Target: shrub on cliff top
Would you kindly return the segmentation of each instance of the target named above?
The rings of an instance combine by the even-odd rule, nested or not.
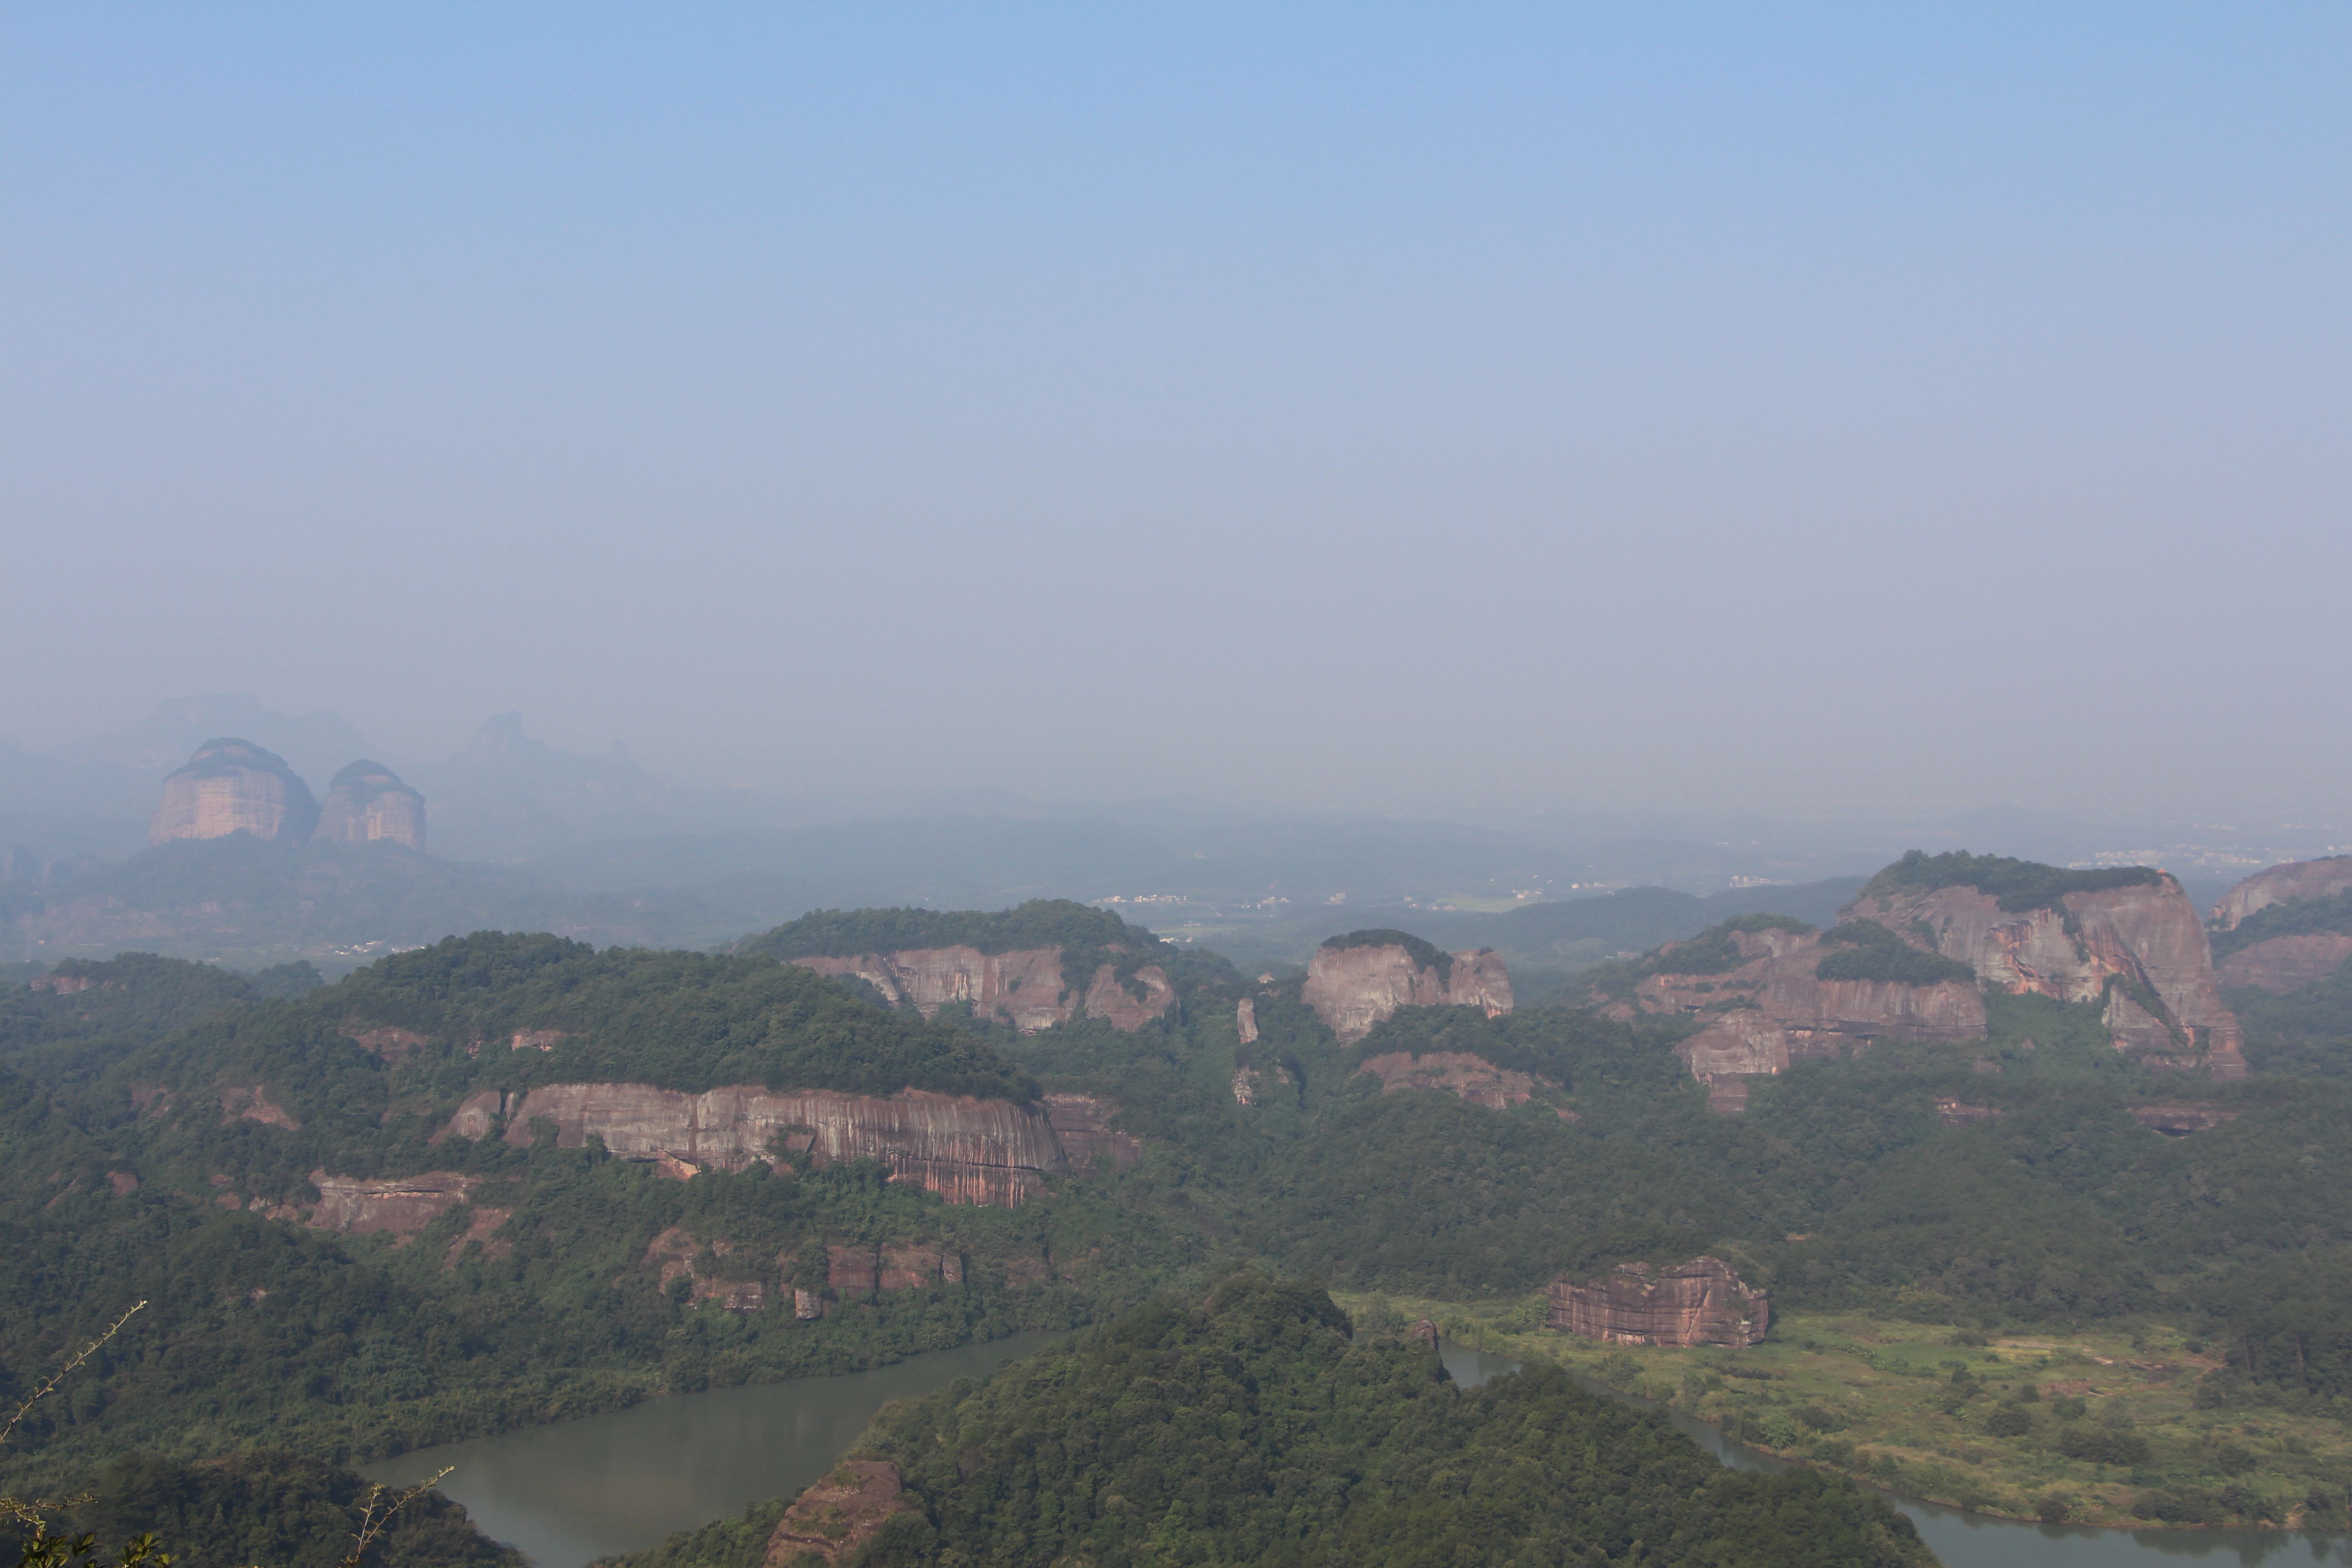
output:
[[[733,944],[732,952],[781,959],[854,956],[867,953],[969,946],[986,954],[1047,948],[1081,949],[1120,947],[1131,952],[1149,952],[1161,945],[1154,933],[1126,922],[1108,910],[1066,900],[1034,900],[1010,910],[943,911],[908,907],[848,910],[821,910]]]
[[[1398,930],[1382,928],[1358,931],[1327,939],[1320,944],[1322,948],[1338,951],[1356,948],[1395,945],[1403,947],[1418,968],[1436,968],[1442,983],[1450,984],[1453,956],[1426,940]]]
[[[2075,870],[2011,858],[1976,855],[1963,850],[1931,856],[1916,848],[1875,875],[1862,891],[1862,897],[1885,897],[1955,886],[1969,886],[1995,898],[1999,908],[2011,913],[2056,906],[2065,894],[2109,890],[2124,887],[2158,885],[2166,879],[2163,871],[2145,866]]]
[[[1976,973],[1969,964],[1911,945],[1882,923],[1870,921],[1845,921],[1824,935],[1824,945],[1837,948],[1822,958],[1816,967],[1817,977],[1825,981],[1885,982],[1924,987],[1948,981],[1975,982]]]

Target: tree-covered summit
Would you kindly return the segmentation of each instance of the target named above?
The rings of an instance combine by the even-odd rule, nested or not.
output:
[[[822,909],[732,945],[734,953],[786,960],[966,946],[985,953],[1051,948],[1088,950],[1118,947],[1135,953],[1159,948],[1160,938],[1106,910],[1068,900],[1033,900],[1005,910],[938,910],[909,907],[845,910]]]
[[[1862,890],[1861,898],[1883,898],[1955,886],[1969,886],[1995,898],[2001,910],[2014,912],[2056,906],[2066,894],[2161,884],[2167,874],[2154,868],[2142,866],[2086,869],[2070,869],[2012,858],[1976,855],[1963,849],[1932,856],[1916,848],[1876,874]]]
[[[1442,982],[1450,983],[1453,956],[1428,941],[1400,930],[1385,928],[1375,928],[1357,931],[1328,938],[1320,943],[1321,949],[1338,951],[1364,947],[1402,946],[1418,968],[1436,968]]]

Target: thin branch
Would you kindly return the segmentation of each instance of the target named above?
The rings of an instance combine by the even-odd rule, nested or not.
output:
[[[445,1468],[403,1492],[379,1513],[378,1507],[386,1489],[380,1483],[373,1485],[362,1510],[360,1529],[354,1534],[352,1551],[341,1561],[337,1568],[359,1568],[364,1554],[404,1507],[436,1487],[455,1467]]]
[[[0,1427],[0,1444],[5,1444],[32,1408],[56,1390],[65,1377],[80,1367],[121,1330],[132,1315],[149,1303],[142,1300],[124,1312],[96,1339],[73,1356],[19,1405],[4,1427]]]

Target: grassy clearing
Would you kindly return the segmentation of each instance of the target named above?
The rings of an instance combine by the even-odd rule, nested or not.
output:
[[[1754,1447],[1909,1495],[1994,1515],[2119,1526],[2261,1524],[2340,1528],[2352,1477],[2352,1433],[2339,1417],[2315,1407],[2198,1408],[2198,1380],[2221,1364],[2217,1352],[2158,1321],[2118,1321],[2080,1331],[1980,1333],[1859,1314],[1794,1314],[1776,1319],[1766,1344],[1743,1351],[1599,1344],[1543,1329],[1544,1299],[1538,1294],[1467,1305],[1399,1296],[1334,1293],[1360,1327],[1395,1330],[1427,1317],[1451,1340],[1488,1352],[1554,1363],[1602,1384],[1664,1403]]]

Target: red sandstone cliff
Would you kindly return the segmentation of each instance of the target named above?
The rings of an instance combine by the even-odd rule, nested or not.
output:
[[[814,1560],[829,1564],[851,1560],[880,1530],[892,1514],[914,1507],[903,1495],[902,1476],[895,1464],[880,1460],[849,1460],[839,1465],[824,1478],[801,1492],[774,1528],[761,1568],[787,1568]]]
[[[400,781],[392,770],[372,762],[359,760],[336,773],[325,800],[320,804],[315,841],[350,844],[388,842],[400,844],[422,853],[426,847],[426,816],[423,795]]]
[[[1514,1003],[1505,960],[1491,949],[1452,953],[1450,975],[1436,965],[1422,965],[1401,942],[1346,947],[1322,946],[1313,955],[1301,996],[1345,1044],[1359,1040],[1401,1007],[1414,1005],[1464,1005],[1479,1007],[1491,1016],[1511,1012]]]
[[[508,1143],[529,1145],[535,1120],[552,1122],[560,1147],[582,1147],[592,1132],[620,1158],[677,1164],[679,1175],[709,1166],[735,1172],[769,1156],[770,1142],[780,1135],[823,1164],[869,1157],[950,1201],[1015,1207],[1054,1176],[1077,1170],[1091,1171],[1102,1156],[1123,1167],[1139,1155],[1139,1142],[1111,1128],[1118,1107],[1096,1096],[1055,1096],[1040,1106],[910,1089],[883,1100],[820,1090],[779,1092],[744,1084],[696,1094],[638,1084],[575,1083],[543,1086],[517,1096],[486,1090],[465,1100],[442,1134],[477,1141],[489,1134],[503,1113]]]
[[[2063,894],[2057,906],[2017,911],[2002,910],[1994,897],[1969,886],[1895,889],[1858,900],[1846,916],[1876,921],[1901,934],[1932,931],[1937,952],[1973,966],[1980,984],[2071,1002],[2106,1000],[2106,1024],[2116,1047],[2159,1066],[2208,1072],[2219,1079],[2245,1076],[2238,1019],[2221,1004],[2206,931],[2177,881],[2168,876],[2154,883]],[[2155,1001],[2152,1010],[2133,993]]]
[[[225,738],[205,742],[184,765],[164,780],[163,801],[150,818],[150,844],[161,844],[174,838],[212,838],[244,831],[259,839],[300,844],[310,841],[320,811],[308,785],[278,755],[243,740]]]
[[[2298,900],[2329,898],[2352,889],[2352,855],[2277,864],[2252,876],[2234,886],[2212,907],[2211,921],[2221,931],[2232,930],[2263,907]]]
[[[1355,1069],[1355,1076],[1373,1076],[1381,1082],[1383,1094],[1420,1089],[1451,1093],[1468,1102],[1501,1110],[1530,1100],[1539,1088],[1558,1088],[1526,1073],[1497,1068],[1475,1054],[1460,1052],[1427,1052],[1418,1057],[1399,1051],[1370,1058]]]
[[[1745,1348],[1761,1342],[1769,1324],[1769,1301],[1765,1292],[1750,1290],[1726,1263],[1704,1255],[1687,1263],[1655,1270],[1644,1263],[1622,1264],[1590,1286],[1558,1279],[1546,1288],[1549,1307],[1546,1326],[1602,1342],[1633,1344]]]
[[[2258,942],[2222,959],[2216,969],[2217,984],[2223,987],[2253,987],[2278,994],[2293,991],[2336,972],[2352,954],[2352,934],[2323,931],[2279,937]]]
[[[1082,993],[1066,984],[1061,948],[1025,950],[991,954],[965,946],[833,957],[803,957],[788,961],[827,975],[855,974],[874,985],[891,1005],[911,1004],[928,1019],[947,1003],[970,1003],[976,1016],[1031,1031],[1064,1024],[1081,1015],[1108,1019],[1118,1028],[1132,1031],[1164,1016],[1175,1001],[1174,990],[1162,968],[1146,964],[1122,984],[1109,963],[1098,965]]]
[[[1987,1032],[1984,1005],[1978,988],[1962,980],[1916,987],[1886,981],[1823,981],[1813,971],[1826,951],[1820,932],[1767,929],[1728,933],[1743,962],[1730,972],[1701,975],[1673,973],[1674,943],[1661,950],[1654,973],[1638,984],[1632,1001],[1610,1008],[1613,1015],[1682,1014],[1706,1019],[1706,1026],[1676,1047],[1695,1076],[1709,1086],[1711,1106],[1727,1113],[1745,1109],[1748,1076],[1777,1074],[1797,1060],[1853,1055],[1879,1038],[1911,1041],[1983,1040]]]

